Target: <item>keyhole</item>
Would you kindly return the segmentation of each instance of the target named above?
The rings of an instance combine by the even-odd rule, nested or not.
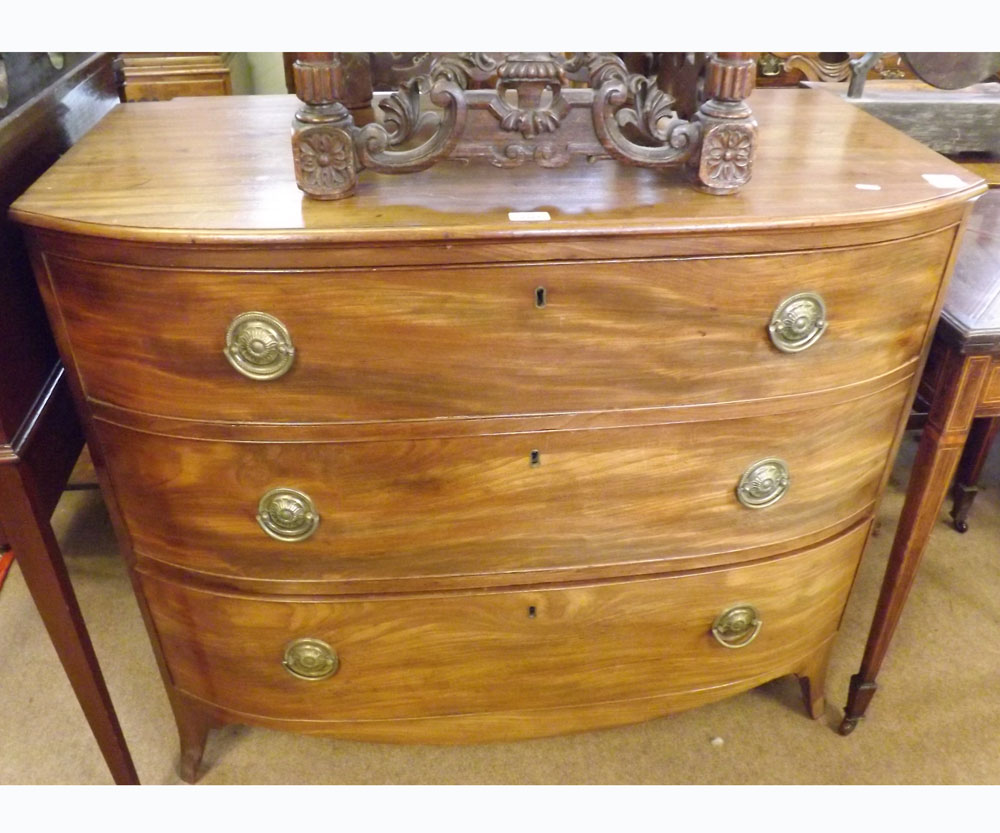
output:
[[[538,287],[535,291],[535,306],[538,308],[544,308],[547,302],[546,295],[546,291],[545,287]]]
[[[535,449],[530,452],[530,467],[538,467],[540,464],[540,450]]]
[[[533,605],[528,607],[528,614],[529,618],[535,618],[536,616],[536,607]]]

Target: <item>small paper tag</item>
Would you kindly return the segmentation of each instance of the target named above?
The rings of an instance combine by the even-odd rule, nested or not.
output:
[[[550,213],[543,211],[524,211],[522,212],[509,212],[508,215],[509,220],[514,222],[535,221],[551,221]]]
[[[959,188],[963,187],[966,183],[956,175],[948,174],[923,174],[922,178],[932,186],[936,188],[944,189]]]
[[[855,184],[855,188],[860,190],[877,191],[881,191],[881,186],[876,184],[859,183]]]

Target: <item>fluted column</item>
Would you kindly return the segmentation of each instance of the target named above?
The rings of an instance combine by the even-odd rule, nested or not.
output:
[[[296,180],[299,188],[312,197],[322,199],[338,199],[351,195],[357,183],[357,164],[352,135],[353,119],[342,101],[348,85],[342,53],[300,53],[292,68],[296,92],[303,104],[292,121],[292,146]]]
[[[706,99],[692,120],[701,125],[702,136],[700,153],[689,160],[688,169],[696,187],[709,193],[722,195],[736,192],[750,180],[756,144],[756,124],[750,107],[746,100],[753,91],[755,83],[755,61],[745,53],[720,52],[711,56],[706,69],[705,92]]]

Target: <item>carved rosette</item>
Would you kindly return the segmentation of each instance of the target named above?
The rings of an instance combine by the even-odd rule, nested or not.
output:
[[[296,112],[292,125],[293,161],[297,184],[310,197],[321,199],[337,199],[350,195],[355,187],[358,167],[353,138],[354,121],[341,100],[346,95],[343,56],[351,57],[349,53],[300,53],[293,67],[297,93],[304,105]]]
[[[755,132],[751,126],[743,124],[727,124],[723,123],[708,130],[704,137],[701,152],[698,178],[705,188],[713,193],[728,193],[739,188],[748,182],[751,176],[755,142]]]
[[[353,138],[347,130],[323,125],[303,127],[293,133],[293,155],[296,178],[300,188],[311,196],[323,199],[335,199],[349,195],[356,185],[357,177],[356,171],[357,167]]]
[[[692,120],[702,127],[701,151],[688,160],[688,171],[696,186],[707,193],[722,195],[735,193],[750,180],[756,146],[756,125],[750,108],[744,99],[752,92],[754,85],[754,61],[744,57],[745,53],[718,53],[709,59],[705,87],[706,99]]]

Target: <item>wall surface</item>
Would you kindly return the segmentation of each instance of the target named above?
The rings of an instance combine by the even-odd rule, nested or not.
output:
[[[259,94],[283,94],[288,92],[285,85],[284,66],[281,52],[250,52],[244,53],[249,70],[250,93]]]

